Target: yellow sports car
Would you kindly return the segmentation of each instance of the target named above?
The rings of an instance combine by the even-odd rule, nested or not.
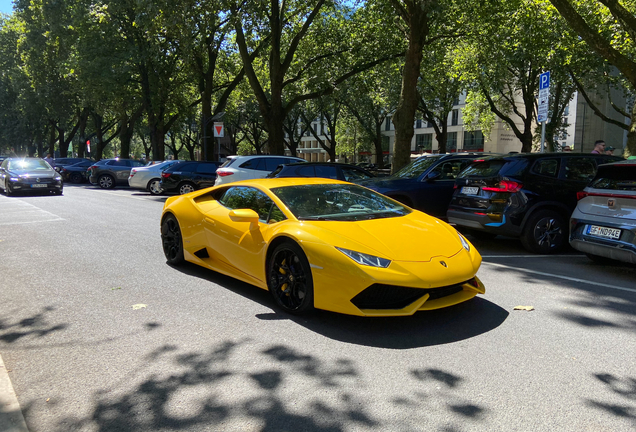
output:
[[[419,310],[431,310],[458,304],[485,292],[485,288],[476,276],[482,257],[469,242],[450,225],[366,188],[350,183],[320,178],[281,178],[241,181],[167,198],[161,218],[161,234],[164,252],[169,264],[177,265],[186,260],[270,291],[278,306],[289,313],[300,314],[315,308],[359,316],[388,316],[411,315]]]

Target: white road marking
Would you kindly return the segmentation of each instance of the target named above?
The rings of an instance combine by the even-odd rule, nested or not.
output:
[[[148,198],[142,197],[137,197],[121,194],[120,193],[97,189],[97,191],[98,191],[105,194],[109,194],[115,196],[133,199],[147,201],[147,200],[151,200],[149,196]]]
[[[19,199],[3,197],[0,197],[1,206],[0,215],[0,225],[16,225],[58,221],[63,221],[64,219],[50,212],[43,210],[36,206]]]
[[[587,280],[554,274],[521,268],[500,264],[488,262],[483,262],[483,264],[496,267],[505,268],[521,271],[527,273],[534,274],[556,278],[591,285],[607,288],[635,293],[636,293],[636,289],[632,289],[619,286],[595,282]]]

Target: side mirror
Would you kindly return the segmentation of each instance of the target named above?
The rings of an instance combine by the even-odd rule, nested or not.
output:
[[[440,172],[430,172],[425,178],[424,180],[427,182],[432,182],[441,178],[441,176],[442,176]]]
[[[229,211],[229,215],[232,221],[239,222],[245,222],[258,223],[259,217],[255,211],[251,209],[236,209]]]

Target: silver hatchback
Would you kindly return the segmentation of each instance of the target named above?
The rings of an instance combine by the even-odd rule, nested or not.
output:
[[[582,191],[577,194],[578,202],[570,220],[570,243],[572,247],[585,253],[591,259],[595,261],[605,263],[613,261],[620,261],[636,265],[636,159],[600,165],[596,175],[589,185]]]

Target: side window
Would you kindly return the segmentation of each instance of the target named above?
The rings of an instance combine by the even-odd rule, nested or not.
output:
[[[182,172],[192,172],[195,170],[196,166],[196,164],[192,163],[189,163],[185,164],[181,165],[183,166],[177,167],[173,170],[175,171]]]
[[[259,221],[266,223],[272,223],[282,221],[285,217],[281,210],[277,207],[269,197],[262,192],[254,188],[248,187],[230,187],[219,200],[222,205],[230,209],[253,209],[259,216]]]
[[[290,163],[291,162],[287,159],[283,158],[262,158],[265,163],[265,168],[262,168],[262,163],[260,169],[270,171],[270,172],[274,170],[278,167],[278,165]]]
[[[140,167],[145,165],[143,163],[139,161],[133,160],[134,161],[130,161],[133,167]]]
[[[343,167],[342,169],[343,175],[346,181],[351,181],[370,178],[370,176],[363,171],[359,170],[349,167]]]
[[[302,167],[297,167],[295,171],[295,174],[301,177],[312,177],[316,176],[314,166],[304,166]]]
[[[207,163],[200,163],[202,164],[198,164],[196,172],[198,173],[205,174],[215,174],[217,168],[215,164]]]
[[[261,163],[263,158],[253,158],[248,160],[239,166],[241,168],[256,170],[263,169],[265,168],[259,168],[259,164]],[[260,164],[263,165],[265,164]]]
[[[565,179],[569,180],[590,182],[596,174],[596,164],[594,158],[584,157],[573,157],[565,159]]]
[[[541,159],[536,161],[532,167],[531,172],[538,175],[556,178],[558,174],[559,170],[559,163],[558,159]]]
[[[432,172],[439,172],[441,175],[440,180],[455,180],[460,172],[466,165],[467,161],[463,160],[453,160],[444,162],[435,167]]]
[[[334,166],[316,166],[315,168],[317,177],[327,178],[334,179],[338,179],[337,168]]]

